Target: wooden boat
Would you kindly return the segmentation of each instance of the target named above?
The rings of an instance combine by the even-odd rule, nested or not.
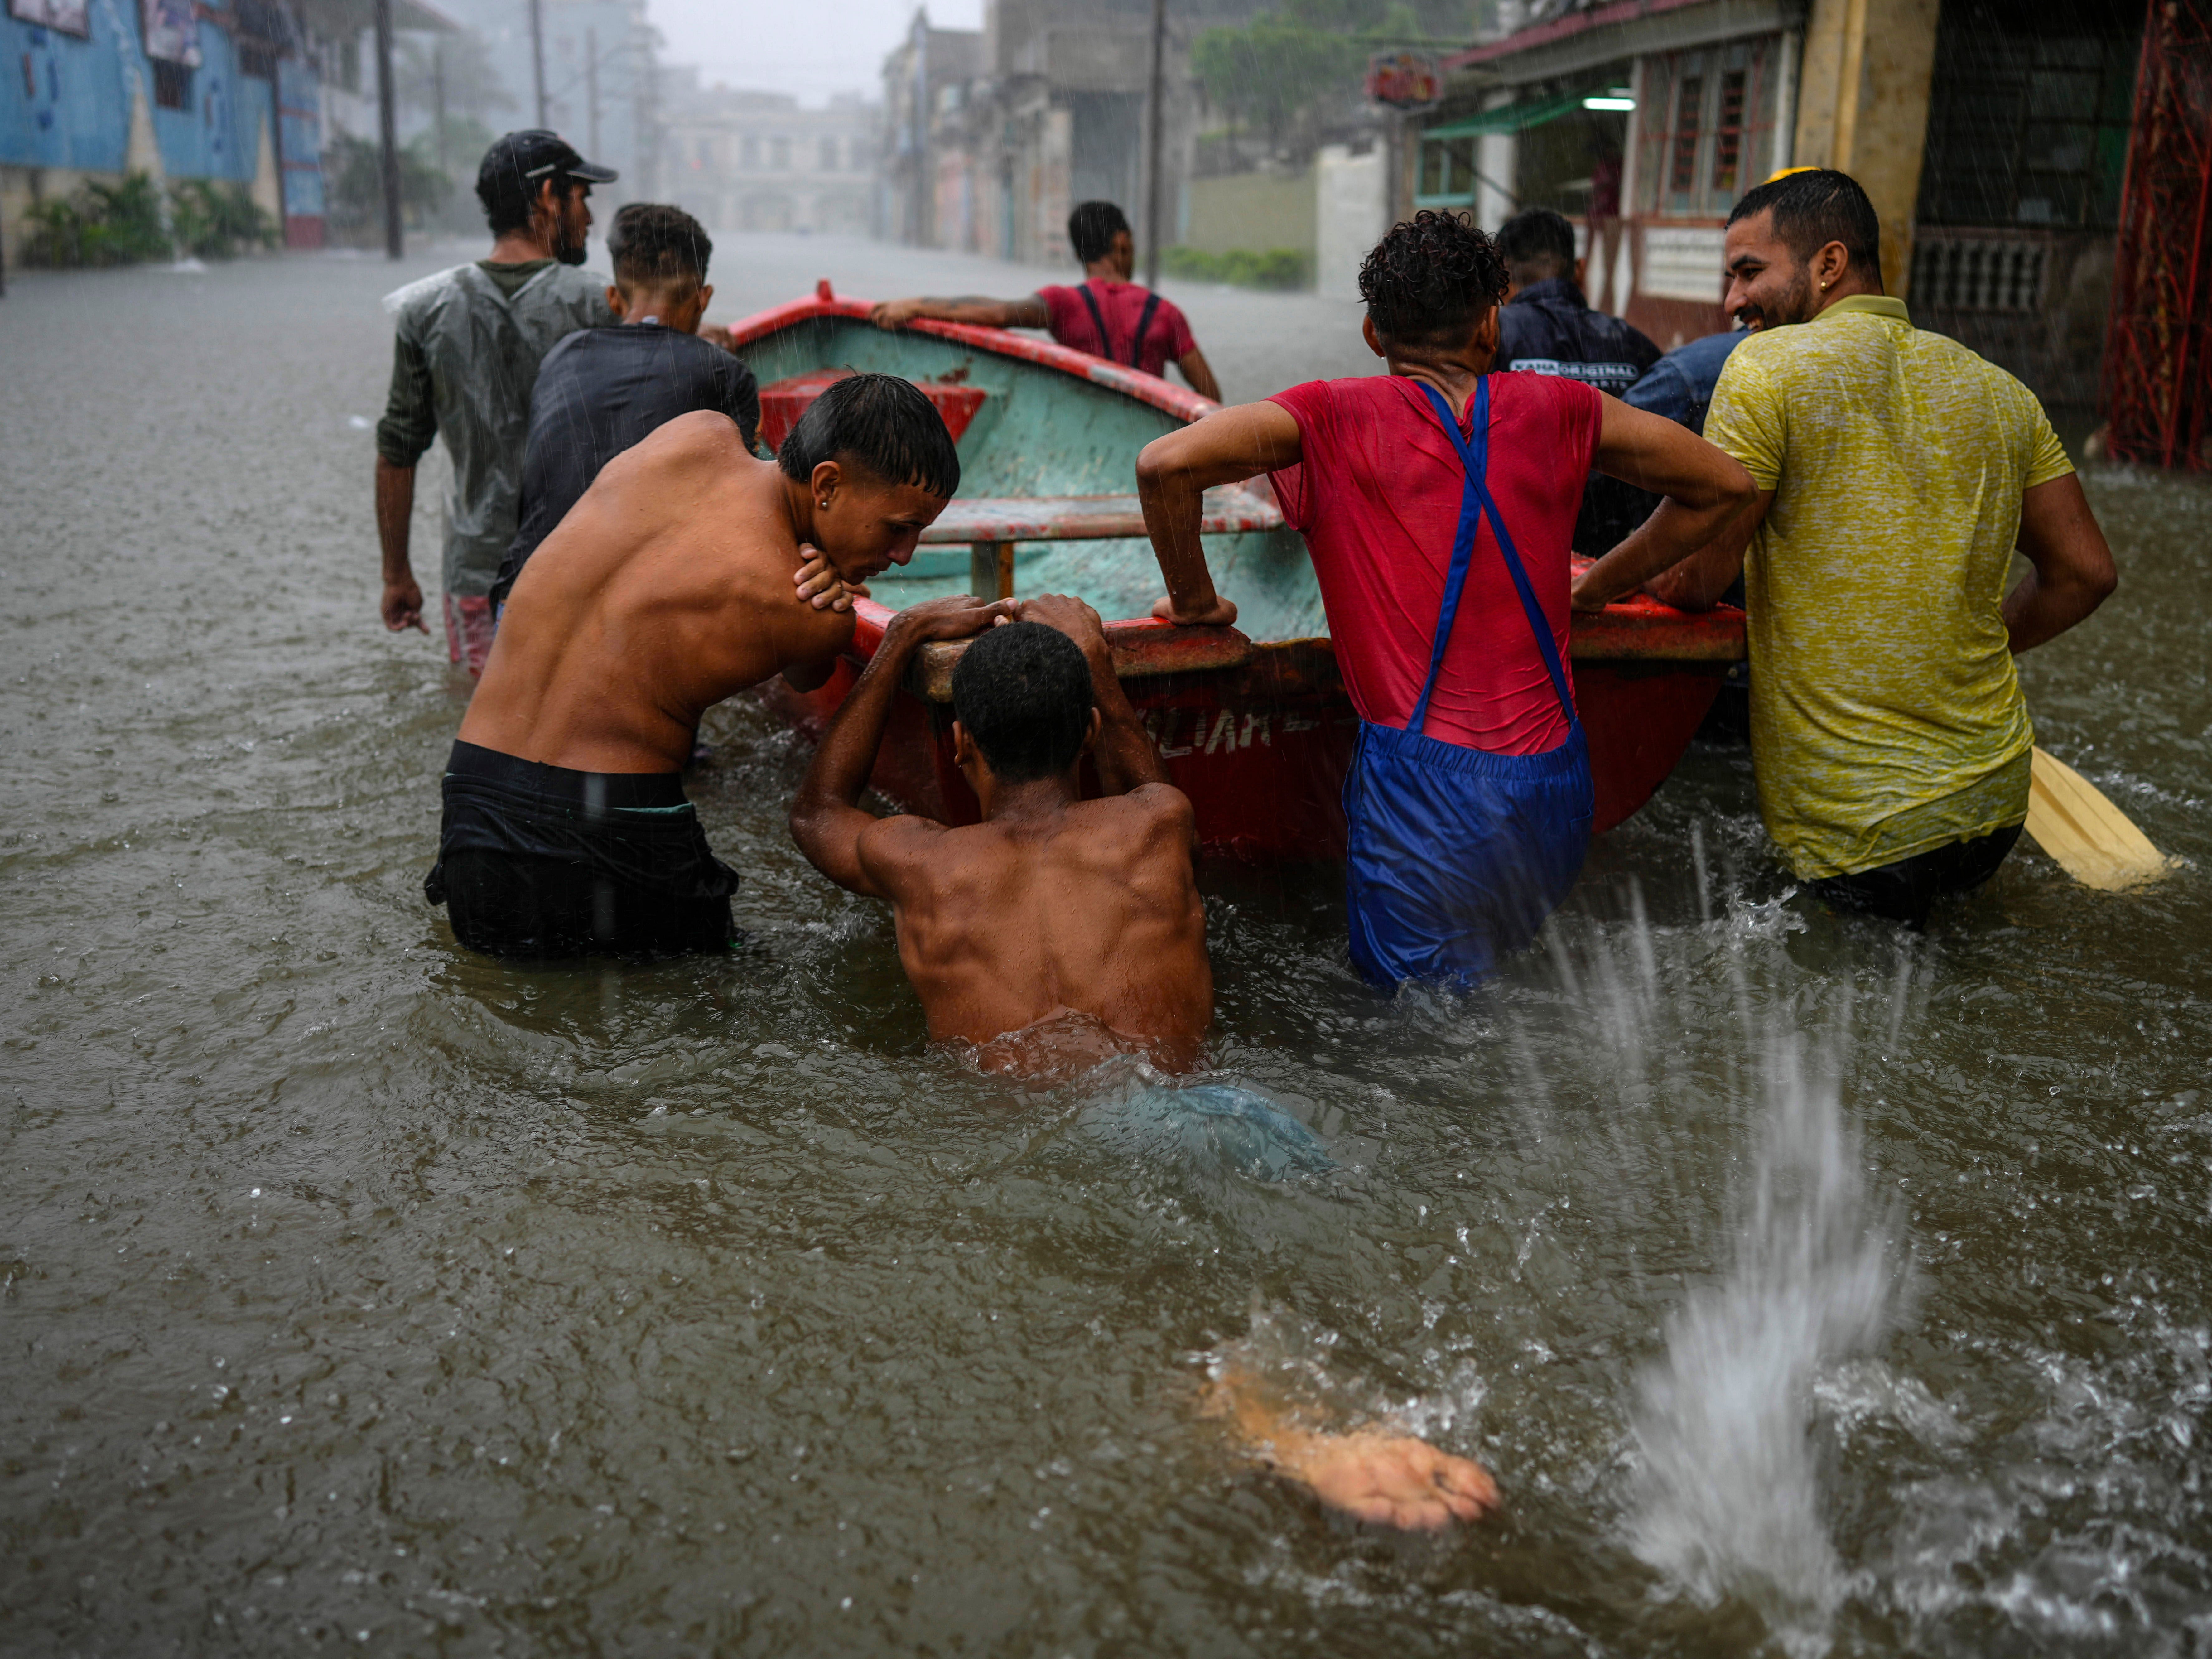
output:
[[[836,296],[825,280],[814,295],[757,314],[734,327],[735,346],[762,386],[763,438],[777,444],[813,396],[848,369],[892,373],[914,380],[945,414],[963,461],[962,492],[926,534],[911,565],[878,577],[860,608],[851,661],[820,691],[801,696],[775,683],[780,706],[802,726],[817,729],[833,714],[898,606],[943,593],[1075,592],[1100,611],[1123,683],[1179,787],[1191,797],[1206,846],[1261,860],[1340,858],[1345,841],[1340,793],[1358,725],[1339,674],[1309,558],[1263,479],[1208,492],[1204,520],[1207,556],[1219,588],[1240,606],[1237,629],[1188,629],[1148,617],[1162,585],[1132,487],[1134,456],[1146,441],[1206,414],[1216,405],[1164,380],[1031,336],[928,320],[891,332],[867,323],[868,302]],[[1591,750],[1600,831],[1633,815],[1674,767],[1745,644],[1740,611],[1686,615],[1641,597],[1576,619],[1571,653],[1577,701]],[[907,808],[951,823],[974,822],[977,805],[951,760],[950,679],[961,645],[932,645],[919,654],[880,755],[873,784]]]

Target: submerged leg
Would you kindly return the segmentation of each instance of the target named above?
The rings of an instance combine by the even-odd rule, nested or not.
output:
[[[1442,1451],[1418,1437],[1372,1428],[1335,1433],[1307,1429],[1262,1397],[1251,1377],[1233,1370],[1216,1379],[1207,1397],[1206,1413],[1229,1419],[1260,1460],[1278,1473],[1309,1487],[1326,1504],[1365,1522],[1417,1530],[1437,1531],[1455,1521],[1473,1522],[1497,1510],[1501,1502],[1494,1480],[1478,1463]]]

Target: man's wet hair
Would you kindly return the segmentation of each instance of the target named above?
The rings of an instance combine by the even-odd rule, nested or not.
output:
[[[1109,252],[1115,234],[1124,233],[1133,234],[1129,222],[1120,206],[1104,200],[1091,200],[1079,204],[1071,214],[1067,224],[1068,237],[1077,260],[1085,265],[1105,258]]]
[[[1846,250],[1850,268],[1863,278],[1881,281],[1879,218],[1864,189],[1849,174],[1832,169],[1814,168],[1794,173],[1753,187],[1735,204],[1726,222],[1730,226],[1771,209],[1775,235],[1803,262],[1830,242],[1841,243]]]
[[[696,220],[679,208],[662,204],[632,203],[621,208],[615,216],[606,242],[616,279],[619,285],[660,288],[684,283],[695,288],[704,283],[712,248],[711,239]]]
[[[575,179],[558,172],[530,179],[509,165],[480,169],[476,188],[491,234],[495,238],[513,231],[527,229],[544,184],[552,183],[556,201],[562,200]]]
[[[480,176],[476,187],[491,234],[495,238],[511,232],[527,228],[544,179],[526,180],[503,172],[494,179]],[[557,199],[565,192],[568,181],[563,175],[552,176]]]
[[[1505,266],[1492,240],[1461,215],[1425,210],[1395,226],[1369,253],[1358,274],[1359,289],[1377,332],[1384,340],[1407,345],[1455,345],[1464,341],[1482,313],[1502,301],[1509,285]]]
[[[783,472],[793,480],[808,481],[821,462],[834,459],[853,463],[890,484],[913,484],[945,499],[957,493],[962,473],[953,440],[934,404],[909,380],[883,374],[852,373],[836,380],[812,400],[786,436],[776,457]]]
[[[1494,236],[1496,248],[1516,282],[1542,280],[1532,268],[1549,266],[1549,276],[1571,275],[1576,259],[1575,233],[1571,221],[1550,209],[1531,208],[1507,219]]]
[[[1025,782],[1061,775],[1076,761],[1088,732],[1094,701],[1090,668],[1082,649],[1063,633],[1041,623],[1018,621],[993,627],[971,642],[955,666],[951,684],[955,715],[976,744],[996,777],[1005,782]]]

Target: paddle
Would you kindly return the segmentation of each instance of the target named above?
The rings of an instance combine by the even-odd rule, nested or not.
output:
[[[2174,862],[2160,854],[2140,830],[2097,789],[2065,764],[2037,746],[2033,754],[2030,805],[2025,827],[2039,846],[2072,877],[2092,888],[2115,891],[2168,874]]]

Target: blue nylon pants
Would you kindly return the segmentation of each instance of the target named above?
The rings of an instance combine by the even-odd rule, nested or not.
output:
[[[1486,482],[1489,392],[1486,378],[1478,383],[1471,440],[1462,436],[1442,396],[1423,387],[1466,466],[1466,488],[1426,681],[1405,730],[1364,721],[1343,796],[1348,831],[1346,888],[1352,959],[1363,977],[1386,987],[1410,979],[1466,985],[1491,972],[1499,958],[1526,945],[1571,889],[1587,854],[1594,800],[1586,739],[1575,713],[1554,639]],[[1497,754],[1429,738],[1423,730],[1485,514],[1488,515],[1570,729],[1566,738],[1552,750],[1525,756]]]

